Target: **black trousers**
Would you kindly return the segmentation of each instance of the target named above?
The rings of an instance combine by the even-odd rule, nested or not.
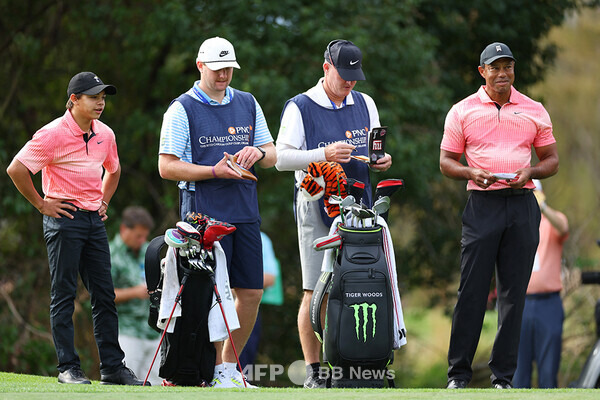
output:
[[[448,380],[457,379],[470,381],[472,377],[472,363],[480,336],[492,277],[495,268],[498,297],[498,328],[488,365],[492,371],[491,382],[502,380],[510,383],[516,369],[522,316],[526,292],[539,239],[539,225],[541,214],[532,191],[507,189],[493,192],[472,191],[462,216],[461,265],[461,275],[457,302],[454,310],[448,358]]]
[[[115,296],[113,283],[110,271],[111,267],[109,246],[105,226],[97,212],[77,211],[73,213],[74,219],[43,216],[44,237],[47,245],[51,283],[50,321],[55,348],[58,359],[58,370],[62,372],[75,366],[80,366],[80,360],[74,346],[74,326],[73,322],[74,302],[76,295],[78,273],[90,295],[95,339],[99,352],[101,372],[107,374],[115,371],[123,365],[124,354],[118,343],[118,318],[114,300]]]

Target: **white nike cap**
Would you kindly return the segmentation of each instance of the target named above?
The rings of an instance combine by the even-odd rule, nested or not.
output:
[[[214,71],[229,67],[240,69],[240,67],[236,60],[235,51],[233,45],[226,39],[218,37],[214,37],[204,41],[199,49],[197,60],[205,64],[210,70]]]

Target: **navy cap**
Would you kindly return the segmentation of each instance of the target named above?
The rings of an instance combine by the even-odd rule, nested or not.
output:
[[[484,66],[484,64],[490,64],[496,60],[502,58],[510,58],[515,61],[516,61],[510,49],[505,43],[495,42],[488,45],[483,51],[480,56],[480,66]]]
[[[115,86],[104,84],[98,76],[92,72],[80,72],[71,78],[68,86],[67,93],[68,97],[72,94],[77,94],[96,95],[104,90],[107,95],[114,95],[117,91]]]
[[[334,40],[328,45],[324,55],[326,61],[333,65],[343,80],[350,81],[367,80],[362,70],[362,54],[360,49],[350,41],[346,40]]]

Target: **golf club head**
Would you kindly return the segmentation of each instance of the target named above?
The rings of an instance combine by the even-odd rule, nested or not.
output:
[[[167,245],[171,247],[180,249],[188,246],[189,243],[187,238],[182,235],[177,228],[171,228],[166,231],[164,236],[164,240]]]
[[[341,236],[338,234],[331,235],[315,239],[313,242],[313,247],[316,251],[320,251],[332,248],[338,248],[341,246],[342,242]]]
[[[383,196],[376,200],[372,208],[372,210],[376,215],[380,215],[388,211],[390,207],[390,200],[388,196]]]
[[[330,204],[337,205],[341,204],[343,200],[341,196],[335,195],[331,195],[328,200]]]
[[[356,201],[353,195],[349,195],[345,197],[340,204],[340,205],[344,211],[345,210],[353,205],[356,205]]]
[[[365,188],[365,183],[352,178],[346,178],[347,191],[349,195],[353,196],[356,202],[361,203]]]
[[[207,250],[212,250],[214,242],[221,240],[225,236],[235,231],[236,227],[228,223],[214,220],[210,220],[205,230],[202,243]]]
[[[207,224],[210,219],[211,218],[201,213],[189,211],[186,215],[184,222],[186,222],[193,226],[198,232],[203,233],[204,230]]]
[[[374,218],[375,215],[373,211],[359,206],[354,206],[350,208],[350,209],[353,215],[360,219]]]
[[[388,179],[381,181],[377,184],[375,194],[375,201],[380,197],[387,196],[389,197],[398,190],[404,188],[404,181],[401,179]]]
[[[199,271],[203,271],[211,273],[214,272],[211,266],[206,263],[203,259],[197,258],[191,258],[193,259],[188,259],[188,262],[191,268]]]
[[[202,235],[197,230],[195,227],[188,223],[183,221],[180,221],[176,223],[177,230],[178,230],[184,237],[198,241],[202,240]]]

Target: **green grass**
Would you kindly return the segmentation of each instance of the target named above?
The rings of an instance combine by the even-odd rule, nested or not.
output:
[[[144,399],[158,399],[197,400],[201,395],[203,400],[220,399],[234,400],[238,399],[251,400],[279,400],[286,398],[304,400],[312,400],[316,397],[334,400],[356,399],[367,400],[397,399],[406,400],[436,399],[477,400],[560,400],[564,399],[581,400],[596,400],[600,394],[599,390],[589,389],[518,390],[470,389],[452,391],[441,389],[332,389],[307,390],[298,388],[261,388],[253,390],[170,387],[141,387],[100,385],[96,380],[92,385],[62,385],[57,383],[56,377],[44,377],[0,372],[0,400],[9,399],[85,399],[114,400],[120,397],[127,400]]]

